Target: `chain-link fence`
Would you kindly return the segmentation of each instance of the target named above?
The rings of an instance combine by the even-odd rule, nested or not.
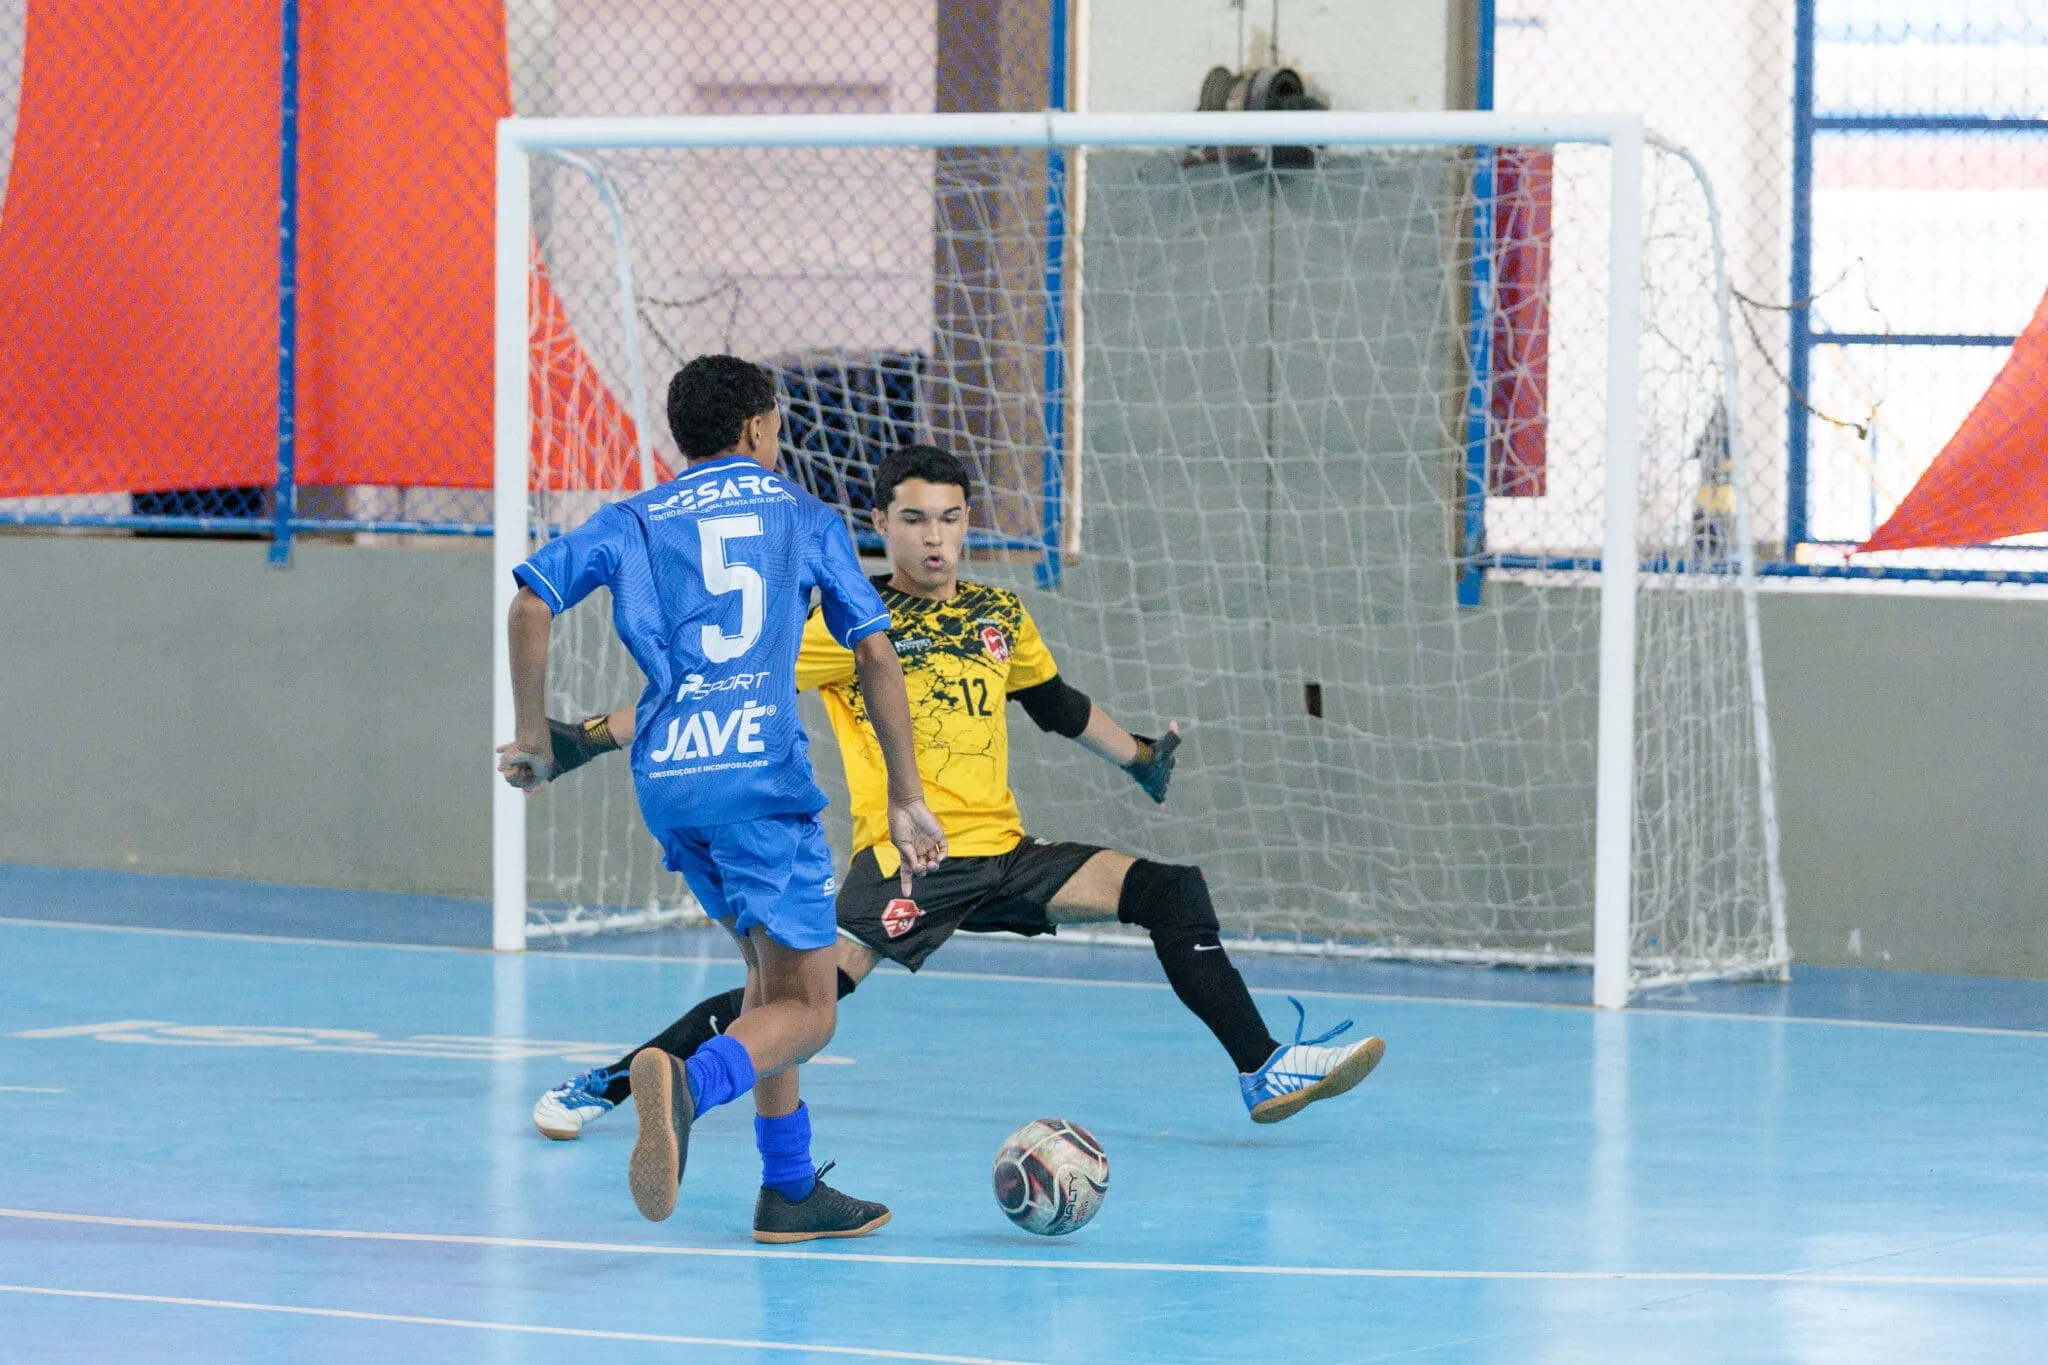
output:
[[[1970,415],[2048,287],[2048,12],[2026,0],[1704,0],[1681,6],[1605,0],[1496,0],[1490,102],[1514,111],[1641,109],[1649,126],[1692,149],[1708,168],[1722,202],[1741,325],[1741,424],[1767,573],[1808,576],[1999,576],[2048,582],[2048,554],[2014,546],[1857,555]]]
[[[490,533],[493,128],[503,115],[1028,111],[1064,102],[1064,0],[813,0],[763,7],[551,0],[285,1],[275,8],[209,0],[162,8],[142,0],[0,0],[0,525],[267,536],[281,559],[295,536]],[[785,366],[794,446],[857,478],[875,450],[901,439],[919,357],[906,351],[826,368]],[[700,340],[707,320],[737,307],[736,285],[660,304],[648,327]]]
[[[433,5],[284,0],[276,8],[206,0],[166,8],[137,0],[0,0],[0,523],[270,535],[281,552],[295,533],[489,532],[491,123],[501,115],[1025,110],[1065,103],[1065,0],[806,0],[769,6],[660,5],[651,0],[447,0]],[[1848,554],[1884,522],[1985,392],[2048,284],[2048,17],[2027,0],[1704,0],[1683,6],[1606,0],[1458,0],[1479,8],[1482,103],[1512,111],[1632,109],[1702,158],[1721,197],[1742,324],[1741,428],[1764,557],[1781,573],[2044,568],[2027,549]],[[921,359],[906,350],[827,367],[786,366],[794,443],[851,485],[821,491],[856,500],[868,452],[905,431]],[[734,285],[659,303],[652,332],[712,336],[740,300]]]

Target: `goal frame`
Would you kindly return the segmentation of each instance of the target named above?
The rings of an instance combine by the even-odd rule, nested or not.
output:
[[[531,157],[607,148],[956,147],[1079,150],[1091,147],[1605,145],[1611,154],[1603,512],[1595,793],[1594,1005],[1622,1009],[1630,994],[1638,579],[1638,402],[1645,141],[1657,141],[1636,113],[1575,114],[1277,112],[1124,114],[1048,112],[1024,114],[934,114],[502,119],[496,131],[493,622],[504,621],[514,594],[513,570],[529,553],[529,284]],[[523,951],[527,934],[527,804],[524,795],[493,779],[493,948]],[[1771,751],[1765,718],[1754,597],[1754,550],[1741,497],[1740,572],[1760,766],[1775,959],[1787,961],[1784,901],[1778,866]],[[493,626],[493,735],[503,737],[513,729],[508,640],[502,626]],[[1711,185],[1703,177],[1716,240],[1715,276],[1721,299],[1724,386],[1734,384],[1733,355],[1726,322],[1726,283]],[[1738,485],[1742,476],[1742,443],[1730,438]]]

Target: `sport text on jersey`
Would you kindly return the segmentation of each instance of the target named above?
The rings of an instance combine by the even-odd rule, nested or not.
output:
[[[716,477],[680,488],[666,498],[646,505],[649,522],[658,522],[676,516],[703,510],[721,503],[772,498],[795,501],[777,475],[762,473]]]
[[[771,675],[765,671],[739,674],[707,683],[700,673],[693,672],[687,675],[677,689],[675,700],[679,702],[696,701],[717,693],[732,692],[750,692],[763,688]]]

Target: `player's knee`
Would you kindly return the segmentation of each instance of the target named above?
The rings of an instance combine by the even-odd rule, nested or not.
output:
[[[1220,927],[1203,874],[1197,867],[1162,864],[1140,859],[1128,869],[1119,897],[1117,916],[1120,921],[1145,928],[1158,946],[1217,942]]]
[[[836,1029],[836,1001],[830,997],[822,999],[808,999],[804,1005],[804,1026],[799,1053],[804,1061],[821,1050],[828,1044]]]
[[[831,998],[806,998],[802,1003],[805,1020],[805,1029],[798,1048],[798,1061],[807,1061],[826,1046],[836,1031],[837,1000],[843,999],[855,990],[858,983],[842,969],[836,972],[835,995]]]

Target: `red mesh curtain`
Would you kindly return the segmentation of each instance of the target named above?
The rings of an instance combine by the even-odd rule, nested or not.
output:
[[[1509,148],[1496,152],[1494,170],[1494,222],[1496,266],[1490,393],[1489,493],[1499,497],[1541,497],[1547,488],[1547,402],[1554,153],[1548,148]]]
[[[502,2],[491,0],[306,0],[302,11],[299,470],[305,484],[488,485],[491,477],[494,120],[509,112]]]
[[[495,123],[510,112],[504,5],[497,0],[308,0],[303,32],[301,307],[300,474],[306,484],[485,487],[492,483],[492,379]],[[534,411],[546,422],[577,425],[584,458],[614,465],[621,474],[585,474],[593,486],[636,487],[638,470],[631,422],[588,364],[543,275],[534,298]]]
[[[1892,515],[1858,551],[1982,545],[2007,537],[2048,531],[2048,295],[2044,297],[2008,361],[1962,425]]]
[[[0,497],[266,484],[275,478],[276,424],[280,39],[274,9],[228,0],[101,0],[91,5],[42,0],[29,8],[17,137],[0,226]]]
[[[353,523],[487,520],[487,502],[459,491],[491,484],[494,123],[515,105],[528,114],[1041,107],[1045,85],[1046,0],[803,0],[785,12],[562,0],[507,9],[502,0],[300,0],[295,408],[299,514]],[[239,491],[253,514],[276,481],[282,34],[278,8],[216,0],[29,0],[17,134],[0,225],[0,497],[107,495],[106,513],[126,515],[126,495],[203,490]],[[574,328],[611,326],[557,296],[541,272],[534,302],[536,440],[574,430],[579,461],[559,476],[611,489],[637,483],[636,432],[621,404],[621,376],[595,367]],[[651,391],[675,358],[652,360]],[[159,499],[149,513],[189,510]]]

